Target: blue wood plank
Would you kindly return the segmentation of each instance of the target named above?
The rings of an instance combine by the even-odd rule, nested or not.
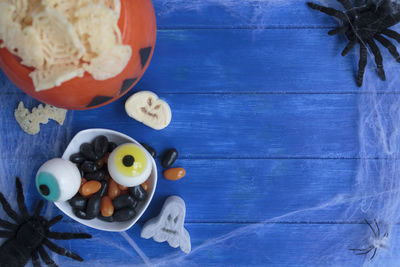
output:
[[[88,111],[77,111],[73,113],[73,121],[71,128],[75,132],[83,129],[96,127],[109,128],[123,132],[139,140],[153,145],[158,151],[162,151],[169,147],[177,147],[183,158],[321,158],[350,158],[358,156],[357,123],[357,95],[347,94],[312,95],[300,94],[281,95],[277,94],[257,94],[253,95],[231,94],[202,94],[198,95],[166,94],[159,94],[172,106],[173,118],[170,126],[160,132],[149,128],[128,117],[124,110],[124,98],[111,105],[99,109]]]
[[[343,215],[350,202],[346,201],[335,204],[338,196],[350,198],[356,193],[355,180],[358,162],[354,160],[197,160],[179,159],[174,166],[183,166],[187,171],[187,175],[179,181],[169,181],[162,177],[162,170],[159,163],[159,178],[155,195],[148,210],[140,221],[142,222],[157,215],[165,199],[171,195],[180,195],[187,202],[187,222],[261,222],[267,220],[279,222],[293,221],[298,222],[343,222]],[[37,170],[45,160],[39,157],[27,162],[22,159],[6,161],[10,164],[7,174],[7,184],[2,180],[1,192],[9,192],[7,199],[16,207],[14,177],[20,176],[25,188],[26,198],[32,210],[40,199],[34,185],[34,177]],[[355,211],[352,220],[361,220],[366,216],[359,211]],[[312,210],[323,205],[329,205],[318,213]],[[61,213],[54,207],[54,214]],[[301,211],[294,216],[293,211]]]
[[[286,1],[278,0],[252,1],[212,0],[196,0],[192,1],[178,0],[157,0],[153,1],[157,16],[157,23],[159,28],[249,28],[284,27],[330,27],[338,24],[334,19],[310,9],[306,4],[305,0]],[[328,5],[337,8],[342,9],[336,1],[329,1]]]
[[[354,49],[350,54],[343,58],[340,54],[347,42],[343,36],[337,37],[328,36],[327,29],[270,29],[261,31],[238,30],[165,30],[159,32],[157,46],[150,66],[137,86],[135,90],[150,90],[160,93],[225,93],[229,92],[242,93],[357,93],[361,90],[356,86],[354,78],[357,70],[358,48]],[[393,80],[400,67],[383,47],[382,52],[387,73],[388,82]],[[2,92],[11,92],[16,89],[0,75]],[[370,57],[370,63],[367,68],[366,75],[372,79],[377,78],[374,64]]]
[[[126,115],[124,108],[125,97],[110,105],[95,110],[69,112],[72,119],[71,125],[60,127],[54,122],[42,127],[43,132],[39,134],[39,140],[45,140],[45,137],[58,129],[74,134],[81,130],[89,128],[108,128],[123,132],[140,141],[151,144],[160,152],[170,147],[177,147],[183,158],[325,158],[358,158],[358,142],[357,125],[358,115],[357,104],[358,96],[351,94],[331,94],[325,95],[291,94],[287,95],[275,94],[257,94],[253,95],[231,94],[203,94],[194,96],[190,94],[159,94],[172,106],[173,118],[170,126],[161,131],[156,131],[138,122]],[[18,146],[21,140],[36,140],[21,131],[13,116],[13,112],[21,95],[14,95],[13,101],[10,94],[2,96],[9,99],[0,107],[7,134],[3,136],[3,141],[8,150]],[[24,157],[32,157],[44,145],[39,142],[33,142],[31,149],[26,151]],[[371,152],[371,157],[380,156]],[[66,146],[65,140],[59,145]],[[10,157],[18,157],[17,153]]]
[[[135,226],[127,232],[129,237],[139,249],[149,263],[158,266],[220,266],[224,265],[233,266],[360,266],[364,263],[375,264],[382,266],[396,266],[399,253],[394,248],[380,249],[373,262],[368,262],[368,257],[353,255],[348,249],[360,242],[370,230],[365,224],[340,225],[296,224],[197,224],[187,223],[186,227],[191,235],[193,251],[187,256],[178,249],[173,249],[165,243],[158,243],[140,238],[141,226]],[[143,261],[120,233],[107,233],[83,228],[74,224],[63,223],[54,228],[58,231],[85,231],[93,235],[93,240],[57,241],[57,243],[79,252],[85,260],[85,266],[121,266],[134,265],[145,266]],[[65,266],[82,266],[82,263],[75,262],[67,258],[58,256],[56,261]],[[397,229],[392,231],[394,241],[399,235]]]

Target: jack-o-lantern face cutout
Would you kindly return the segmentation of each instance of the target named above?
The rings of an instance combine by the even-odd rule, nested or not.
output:
[[[120,0],[121,6],[112,7],[119,10],[120,7],[120,16],[118,21],[118,25],[121,35],[122,44],[130,46],[131,50],[131,56],[125,68],[117,75],[111,78],[104,80],[96,80],[87,72],[81,77],[76,77],[50,89],[39,91],[35,90],[32,79],[29,75],[34,70],[21,64],[21,59],[16,57],[5,48],[0,48],[0,67],[7,76],[13,82],[22,90],[38,100],[52,105],[58,107],[77,110],[90,109],[102,106],[115,100],[129,91],[140,79],[147,67],[154,51],[156,36],[156,25],[154,9],[151,0]]]
[[[160,130],[168,126],[171,120],[171,110],[168,104],[164,100],[159,99],[157,95],[149,91],[141,91],[133,95],[126,101],[125,106],[126,111],[129,116],[143,123],[148,126],[157,130]]]

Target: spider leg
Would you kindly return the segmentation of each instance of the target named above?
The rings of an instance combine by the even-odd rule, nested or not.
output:
[[[0,219],[0,227],[4,227],[3,228],[11,230],[15,230],[18,226],[18,225],[11,223],[7,221],[3,220]]]
[[[41,265],[38,255],[37,251],[34,251],[32,254],[32,263],[34,267],[41,267]]]
[[[46,237],[58,240],[62,240],[79,239],[85,239],[93,237],[89,234],[83,233],[66,233],[52,232],[48,231],[46,234]]]
[[[350,249],[348,250],[355,251],[364,251],[374,248],[374,246],[370,245],[372,246],[366,247],[368,248],[358,249]]]
[[[343,7],[347,10],[349,10],[353,8],[353,7],[350,1],[348,0],[336,0],[341,4],[342,4]]]
[[[47,265],[53,267],[58,267],[58,266],[50,257],[43,247],[44,246],[40,246],[38,250],[40,256]]]
[[[24,219],[28,219],[30,216],[28,212],[28,210],[25,203],[25,199],[23,193],[22,185],[20,180],[17,176],[16,181],[17,199],[17,203],[20,211]]]
[[[315,10],[319,11],[326,14],[330,16],[333,16],[343,21],[347,21],[347,17],[344,13],[340,11],[329,7],[325,7],[311,2],[307,2],[307,5],[311,8]]]
[[[10,218],[11,218],[15,221],[21,224],[22,220],[18,214],[12,209],[8,202],[5,198],[3,194],[1,192],[0,195],[0,202],[2,205],[4,210]]]
[[[395,46],[387,39],[381,35],[376,35],[375,38],[377,40],[385,47],[386,47],[391,54],[396,60],[396,61],[400,63],[400,56]]]
[[[367,51],[366,46],[362,43],[360,43],[360,53],[359,66],[357,80],[357,84],[360,88],[362,86],[365,69],[367,62]],[[367,223],[369,224],[368,221]]]
[[[377,67],[378,72],[378,76],[384,81],[386,80],[385,74],[383,66],[382,57],[380,51],[378,47],[373,39],[371,39],[367,41],[367,42],[370,47],[375,58],[375,62]]]
[[[356,255],[365,255],[369,253],[374,247],[371,247],[370,249],[365,252],[357,253],[354,254]]]
[[[50,220],[47,224],[47,228],[49,228],[56,224],[57,223],[61,220],[62,220],[63,216],[61,215],[59,215],[55,217]]]
[[[377,230],[377,237],[380,237],[380,229],[378,224],[375,218],[374,221],[374,222],[376,226]]]
[[[364,220],[366,223],[370,228],[374,234],[374,237],[377,237],[377,235],[371,224],[365,219]]]
[[[383,34],[391,38],[396,40],[399,44],[400,42],[400,34],[395,31],[388,29],[386,29],[382,31]]]
[[[371,258],[369,259],[371,260],[375,257],[377,250],[377,249],[376,247]]]
[[[44,245],[54,252],[60,255],[69,257],[75,260],[79,261],[83,261],[83,260],[79,255],[64,248],[58,246],[49,240],[48,239],[44,239],[43,242]]]
[[[389,235],[387,231],[384,235],[384,237],[389,237],[387,236]]]
[[[42,200],[41,199],[37,207],[36,208],[33,216],[39,216],[44,205],[44,201]]]
[[[329,35],[334,35],[338,34],[343,33],[348,29],[348,25],[343,25],[343,26],[335,28],[335,29],[329,31],[328,34]]]
[[[350,41],[346,46],[342,52],[341,56],[342,55],[343,56],[347,55],[350,50],[354,47],[357,42],[354,40],[352,41]]]
[[[14,232],[6,231],[0,231],[0,238],[10,238],[14,236],[15,234]]]

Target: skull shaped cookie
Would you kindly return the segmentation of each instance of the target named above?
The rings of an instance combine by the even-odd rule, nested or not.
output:
[[[136,93],[129,98],[128,99],[125,104],[125,109],[128,115],[133,118],[156,130],[160,130],[168,126],[171,120],[171,110],[168,104],[164,101],[158,98],[158,96],[152,92],[148,91],[142,91],[137,93]]]
[[[145,223],[141,233],[141,237],[148,239],[152,237],[157,242],[163,242],[167,241],[170,246],[174,248],[180,247],[183,252],[188,253],[191,251],[191,245],[190,236],[188,232],[184,227],[184,221],[185,217],[186,209],[185,203],[183,199],[177,196],[169,196],[165,202],[159,215]]]

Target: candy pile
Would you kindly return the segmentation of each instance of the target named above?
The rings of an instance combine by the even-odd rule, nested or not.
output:
[[[70,160],[76,164],[81,172],[82,179],[79,191],[69,202],[73,209],[75,215],[82,219],[92,219],[97,217],[98,219],[109,222],[118,221],[118,222],[130,220],[136,215],[135,209],[140,201],[146,200],[147,196],[148,185],[145,181],[143,184],[133,187],[126,187],[115,182],[110,176],[108,172],[107,163],[109,155],[117,146],[115,143],[108,141],[107,137],[100,135],[95,138],[91,143],[83,143],[80,147],[80,152],[71,155]]]

